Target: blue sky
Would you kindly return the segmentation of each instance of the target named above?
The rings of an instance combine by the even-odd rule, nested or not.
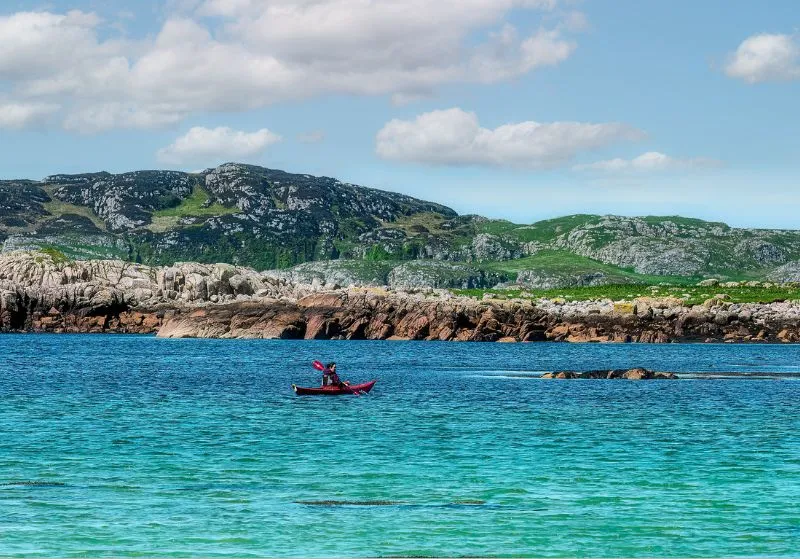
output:
[[[800,133],[800,12],[795,1],[778,1],[476,0],[149,0],[139,2],[62,0],[45,2],[9,1],[0,10],[0,177],[39,178],[55,172],[120,171],[150,168],[201,169],[232,159],[302,173],[328,175],[359,184],[398,191],[447,204],[459,211],[526,222],[573,213],[678,214],[748,226],[800,228]]]

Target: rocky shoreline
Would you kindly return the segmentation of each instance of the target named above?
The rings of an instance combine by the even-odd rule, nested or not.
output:
[[[800,302],[738,304],[727,301],[723,295],[707,300],[703,305],[685,306],[681,300],[666,298],[642,298],[627,302],[610,301],[568,302],[539,299],[483,300],[452,295],[449,291],[430,289],[420,292],[363,287],[295,283],[271,273],[223,264],[179,263],[169,267],[151,267],[120,261],[59,261],[52,256],[34,252],[14,252],[0,255],[0,332],[99,333],[155,334],[168,338],[198,337],[282,339],[346,339],[526,342],[542,341],[667,343],[672,342],[763,342],[783,343],[800,341]]]

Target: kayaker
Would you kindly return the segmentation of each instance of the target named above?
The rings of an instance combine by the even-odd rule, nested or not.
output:
[[[328,363],[323,371],[322,386],[328,386],[332,385],[341,386],[343,384],[339,378],[336,372],[336,362]]]
[[[346,381],[345,382],[341,381],[336,371],[336,362],[332,362],[327,365],[323,371],[323,386],[338,386],[339,388],[343,388],[348,387],[350,383]]]

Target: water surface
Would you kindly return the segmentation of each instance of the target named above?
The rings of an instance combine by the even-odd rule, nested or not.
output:
[[[0,336],[0,556],[457,556],[790,556],[800,551],[800,381],[800,347],[771,345],[613,345],[159,340],[149,336]],[[637,367],[713,375],[679,381],[542,381],[533,377],[543,370]],[[315,385],[319,376],[309,365],[312,359],[336,360],[343,377],[356,381],[380,379],[370,396],[330,398],[296,397],[290,384]],[[777,379],[713,378],[717,373],[777,373]]]

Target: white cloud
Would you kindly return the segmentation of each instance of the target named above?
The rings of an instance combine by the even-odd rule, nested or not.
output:
[[[575,166],[574,170],[585,171],[622,172],[659,172],[713,167],[721,165],[719,161],[708,158],[675,158],[659,152],[647,152],[637,157],[629,160],[618,158]]]
[[[458,108],[424,113],[412,121],[393,120],[385,125],[376,137],[376,151],[380,157],[390,160],[438,165],[477,165],[546,168],[558,166],[570,161],[577,153],[602,147],[617,141],[642,139],[645,133],[621,123],[602,123],[558,122],[548,123],[526,122],[507,124],[494,129],[480,127],[477,115]]]
[[[46,12],[21,12],[6,16],[0,16],[0,73],[4,78],[23,77],[27,78],[44,76],[63,66],[70,66],[73,51],[79,60],[99,46],[93,36],[93,29],[99,24],[99,19],[93,15],[77,11],[73,11],[63,15]]]
[[[212,164],[229,160],[239,160],[261,154],[270,146],[281,141],[281,137],[266,129],[250,133],[239,131],[226,127],[220,127],[212,129],[201,127],[194,127],[170,145],[158,151],[157,158],[163,163],[179,165],[189,163],[205,163]]]
[[[800,44],[794,36],[782,34],[758,34],[750,37],[743,41],[731,58],[725,69],[726,73],[729,77],[742,79],[749,83],[755,83],[769,81],[782,81],[800,79]]]
[[[124,128],[147,129],[178,123],[183,118],[184,114],[175,112],[170,105],[164,105],[160,111],[158,105],[154,105],[143,108],[132,103],[127,104],[115,103],[106,103],[73,108],[63,121],[63,128],[69,131],[88,134],[100,132],[118,127]]]
[[[21,97],[34,98],[63,94],[70,95],[97,91],[102,94],[112,91],[122,92],[126,89],[127,59],[122,54],[132,46],[116,40],[98,41],[97,30],[101,22],[97,16],[79,11],[72,11],[63,15],[46,12],[22,12],[0,17],[0,77],[12,85],[14,93]]]
[[[51,115],[55,112],[59,110],[59,106],[50,104],[0,103],[0,129],[20,129],[30,125],[43,122]]]
[[[469,62],[469,73],[475,81],[490,83],[511,79],[540,67],[556,65],[567,59],[576,47],[574,42],[565,40],[559,30],[540,30],[523,40],[519,39],[517,29],[507,23],[499,32],[490,34],[489,41],[477,48]]]
[[[53,103],[62,105],[64,126],[73,131],[94,132],[117,127],[146,128],[174,124],[199,111],[244,111],[282,101],[328,94],[385,95],[400,103],[432,95],[440,85],[456,83],[489,83],[512,79],[542,67],[560,64],[575,51],[573,13],[555,11],[555,0],[183,0],[168,3],[172,10],[157,33],[135,42],[114,29],[117,22],[104,22],[94,14],[77,11],[61,14],[46,12],[22,12],[0,17],[0,83],[16,103]],[[549,28],[535,25],[528,29],[517,29],[506,22],[512,10],[550,10],[547,21],[558,20]]]

